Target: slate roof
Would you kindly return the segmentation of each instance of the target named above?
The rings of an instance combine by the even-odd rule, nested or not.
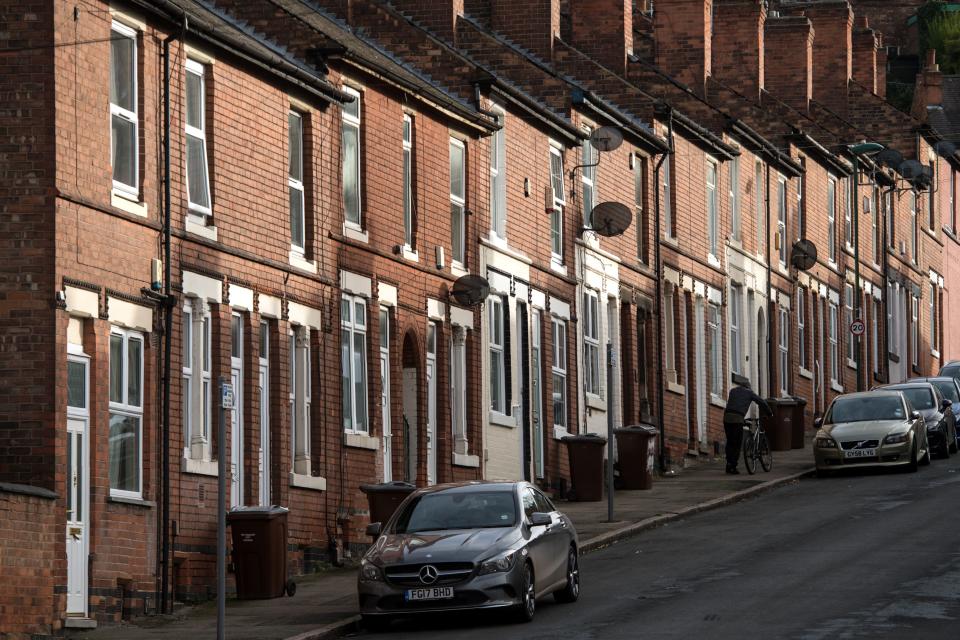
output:
[[[960,75],[943,75],[942,80],[942,88],[943,94],[942,109],[929,109],[927,113],[927,122],[932,126],[945,138],[956,144],[960,144]]]

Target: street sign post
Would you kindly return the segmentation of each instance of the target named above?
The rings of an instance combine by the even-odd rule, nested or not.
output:
[[[225,634],[225,581],[226,568],[225,564],[226,548],[225,534],[226,524],[225,512],[226,506],[226,466],[227,454],[225,449],[226,437],[226,411],[234,408],[234,391],[232,386],[223,376],[219,380],[221,404],[219,414],[218,437],[218,491],[217,506],[218,510],[217,545],[217,640],[224,640]]]
[[[860,337],[864,335],[865,329],[865,324],[863,320],[854,320],[850,325],[850,333],[855,336]]]

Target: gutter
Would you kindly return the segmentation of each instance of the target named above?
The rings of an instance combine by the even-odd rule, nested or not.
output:
[[[794,133],[788,137],[803,143],[802,149],[815,156],[840,176],[846,177],[852,174],[853,170],[852,165],[840,156],[836,155],[800,129],[794,129]]]
[[[688,117],[676,111],[667,103],[662,101],[655,104],[654,113],[659,119],[669,118],[681,128],[691,134],[699,141],[699,145],[727,160],[731,160],[740,155],[739,150],[725,143],[717,136]]]
[[[747,140],[757,149],[761,150],[761,155],[767,158],[769,162],[775,163],[791,178],[800,177],[804,172],[802,166],[788,155],[778,149],[754,130],[739,119],[731,118],[728,125],[734,134]]]
[[[487,83],[487,91],[492,94],[497,94],[521,109],[538,121],[561,135],[564,140],[572,145],[577,145],[587,137],[584,132],[575,127],[565,119],[555,114],[506,84],[491,78]],[[480,85],[485,84],[481,80]]]
[[[666,154],[671,152],[671,145],[647,127],[621,115],[616,114],[606,108],[601,106],[599,101],[593,94],[576,86],[572,92],[571,99],[574,106],[588,109],[605,119],[630,132],[651,148],[654,153]]]

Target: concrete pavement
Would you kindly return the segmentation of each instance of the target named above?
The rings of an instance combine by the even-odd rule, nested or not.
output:
[[[760,492],[789,483],[812,471],[812,453],[809,444],[805,449],[774,453],[774,466],[772,472],[748,476],[741,466],[741,476],[731,476],[724,473],[724,461],[720,458],[701,462],[672,477],[658,477],[649,491],[616,491],[615,496],[615,522],[607,522],[607,501],[586,503],[560,502],[557,506],[570,516],[577,527],[584,553],[614,544],[647,529],[658,527],[695,513],[745,499]],[[338,570],[299,578],[295,597],[255,601],[228,600],[226,615],[229,640],[316,640],[347,632],[356,627],[355,570]],[[216,628],[216,609],[211,603],[181,610],[172,616],[156,616],[139,619],[132,623],[85,632],[73,631],[67,637],[91,640],[168,640],[175,638],[212,638]]]

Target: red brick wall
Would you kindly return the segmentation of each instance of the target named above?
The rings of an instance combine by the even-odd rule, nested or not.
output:
[[[714,4],[712,62],[712,73],[749,97],[754,98],[759,97],[759,90],[764,87],[765,68],[764,63],[764,26],[767,12],[766,3],[760,0],[719,0]],[[791,55],[796,55],[796,51],[790,51]]]
[[[662,69],[702,94],[705,78],[711,74],[712,49],[711,18],[713,0],[660,0],[655,4],[654,21],[656,44],[656,64]]]
[[[64,544],[65,526],[59,500],[21,493],[21,489],[14,490],[0,487],[0,572],[5,578],[0,584],[0,635],[11,640],[24,640],[55,635],[60,631],[62,625],[58,613],[65,607],[65,573]]]

